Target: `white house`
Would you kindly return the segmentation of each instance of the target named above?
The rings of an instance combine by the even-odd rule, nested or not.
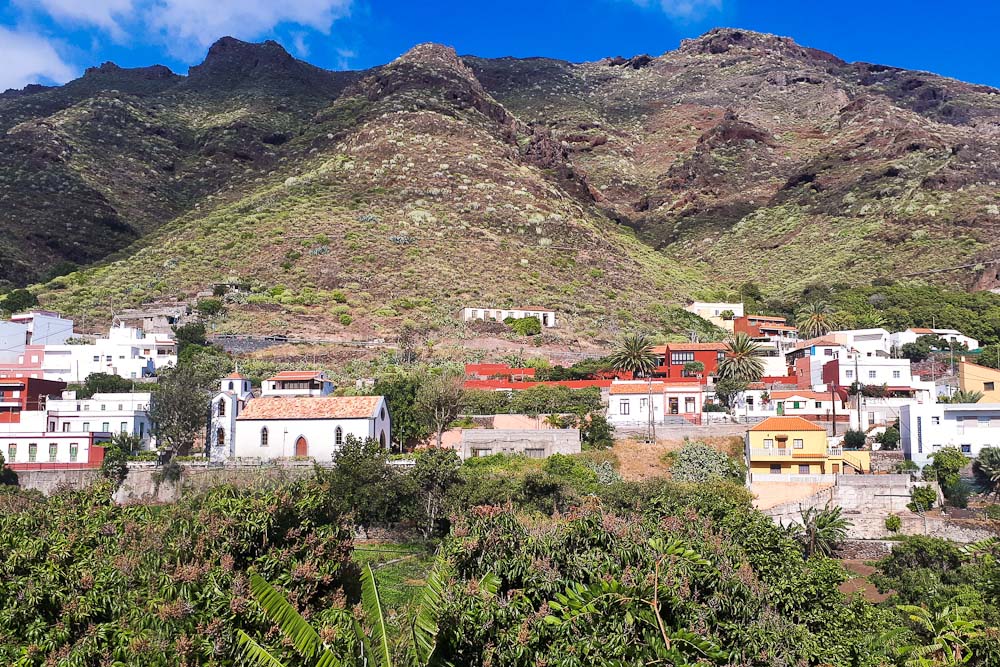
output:
[[[968,350],[974,350],[979,348],[979,340],[966,336],[957,330],[953,329],[923,328],[910,328],[904,331],[891,334],[891,345],[897,349],[908,343],[915,343],[918,338],[927,335],[935,335],[952,342],[966,345]]]
[[[883,354],[888,356],[892,348],[889,332],[883,328],[871,328],[867,329],[832,331],[823,337],[834,340],[849,349],[855,349],[863,354],[870,355]]]
[[[373,438],[387,448],[391,438],[391,421],[386,402],[383,396],[316,396],[296,397],[271,395],[257,398],[247,403],[235,420],[235,457],[242,458],[273,459],[295,457],[309,457],[321,462],[329,462],[349,434],[362,439]]]
[[[685,306],[685,310],[713,323],[718,327],[733,331],[733,322],[735,317],[743,317],[745,313],[744,304],[740,302],[738,303],[716,302],[705,302],[695,301]],[[730,313],[733,315],[727,319],[722,317],[722,313]]]
[[[325,396],[331,394],[335,388],[333,382],[327,379],[324,371],[282,371],[276,375],[263,381],[262,385],[261,396]]]
[[[253,399],[250,380],[235,371],[220,381],[220,390],[211,400],[208,436],[207,441],[210,461],[222,461],[235,456],[235,442],[236,420],[248,402]]]
[[[0,321],[0,363],[17,363],[18,358],[24,354],[27,345],[55,345],[65,343],[73,334],[73,321],[61,317],[55,312],[37,310],[13,315],[8,321]]]
[[[45,406],[48,431],[66,434],[111,433],[124,433],[136,435],[143,439],[143,448],[151,448],[151,422],[149,412],[151,401],[151,394],[147,392],[129,393],[95,393],[91,398],[77,399],[74,391],[63,392],[62,398],[48,400]]]
[[[609,389],[608,421],[617,426],[629,426],[644,425],[648,423],[651,409],[653,419],[656,424],[685,421],[699,424],[703,402],[703,394],[701,384],[696,382],[677,383],[637,381],[614,381]]]
[[[528,317],[536,317],[544,327],[552,328],[557,326],[556,311],[545,308],[524,308],[466,307],[461,309],[460,314],[462,321],[467,322],[478,320],[494,320],[502,323],[506,318],[522,319]]]
[[[738,400],[734,413],[749,420],[762,419],[774,416],[797,416],[816,422],[848,421],[848,411],[843,396],[843,389],[838,393],[797,388],[785,390],[747,389]]]
[[[6,464],[15,470],[24,470],[62,468],[94,468],[99,466],[104,456],[103,444],[112,438],[110,433],[67,433],[47,431],[28,432],[24,431],[14,431],[7,433],[0,433],[0,450],[3,454]]]
[[[955,404],[926,403],[903,406],[900,411],[900,427],[901,445],[906,459],[911,460],[922,467],[931,462],[930,455],[945,447],[956,447],[968,457],[976,457],[984,447],[1000,447],[1000,403]]]

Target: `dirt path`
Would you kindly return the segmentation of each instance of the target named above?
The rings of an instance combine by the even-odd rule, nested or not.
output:
[[[881,593],[868,578],[877,570],[862,560],[845,559],[840,562],[854,576],[840,585],[839,590],[846,595],[852,595],[859,591],[868,602],[879,603],[884,601],[889,597],[889,593]]]

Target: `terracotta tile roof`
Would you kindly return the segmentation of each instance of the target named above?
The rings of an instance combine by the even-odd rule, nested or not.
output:
[[[773,329],[789,331],[797,331],[797,327],[789,325],[777,323],[761,323],[758,327],[762,329]]]
[[[664,347],[672,351],[689,351],[708,350],[723,351],[729,349],[725,343],[717,342],[705,342],[701,343],[693,342],[687,342],[685,343],[669,343]]]
[[[267,380],[269,381],[303,380],[322,379],[322,371],[282,371]]]
[[[228,375],[227,375],[225,379],[236,379],[243,380],[247,379],[246,377],[241,374],[237,372],[233,372]]]
[[[650,385],[646,382],[636,382],[632,383],[614,383],[610,386],[609,395],[623,395],[648,394],[650,390]],[[652,393],[663,393],[666,388],[665,383],[659,382],[652,382]]]
[[[766,321],[771,322],[778,322],[783,323],[787,322],[787,318],[779,316],[772,316],[752,314],[745,315],[745,317],[750,320]]]
[[[832,338],[821,337],[817,338],[814,338],[802,341],[793,349],[797,350],[804,349],[814,346],[839,346],[842,344]]]
[[[271,397],[269,396],[250,401],[236,420],[284,419],[288,420],[305,419],[361,419],[373,417],[382,396]]]
[[[825,428],[798,416],[781,416],[779,417],[769,417],[751,428],[750,431],[825,431]]]
[[[935,332],[929,328],[922,328],[924,327],[918,328],[915,327],[910,329],[911,332],[919,334],[932,334]]]
[[[803,390],[799,391],[793,390],[770,391],[770,397],[773,399],[782,400],[795,397],[800,397],[808,400],[825,401],[829,401],[832,397],[830,392],[820,392],[808,390]]]

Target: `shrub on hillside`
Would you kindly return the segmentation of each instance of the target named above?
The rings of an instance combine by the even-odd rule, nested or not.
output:
[[[742,465],[734,459],[704,443],[698,442],[686,441],[679,450],[667,454],[665,458],[670,464],[671,477],[676,481],[685,482],[704,482],[714,479],[718,479],[742,483],[745,478],[745,471]]]
[[[857,430],[849,430],[844,433],[843,444],[844,448],[851,449],[860,449],[864,447],[866,443],[866,437],[863,431]]]
[[[542,330],[541,322],[537,317],[529,317],[519,318],[506,318],[504,321],[511,329],[515,333],[521,336],[532,336],[540,334]]]
[[[929,511],[937,501],[937,493],[931,486],[918,486],[911,489],[911,502],[907,504],[907,508],[914,512],[921,513]]]

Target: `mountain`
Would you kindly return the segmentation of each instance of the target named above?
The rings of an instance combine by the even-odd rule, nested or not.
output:
[[[1000,227],[1000,91],[923,73],[841,60],[781,37],[720,28],[665,54],[576,64],[556,60],[461,57],[442,45],[421,44],[391,63],[363,72],[329,72],[295,59],[274,42],[250,44],[223,37],[185,77],[158,66],[127,70],[108,63],[61,87],[33,87],[0,95],[0,232],[13,241],[0,249],[0,281],[16,284],[49,279],[36,290],[44,304],[73,314],[106,313],[112,308],[178,298],[187,300],[219,283],[236,284],[222,329],[235,332],[343,332],[347,337],[378,336],[408,321],[448,331],[462,305],[542,305],[559,309],[570,333],[607,336],[636,319],[682,332],[693,324],[668,305],[754,280],[771,294],[788,295],[811,283],[859,283],[963,265],[931,276],[964,287],[993,285],[991,240]],[[91,267],[53,278],[71,269],[67,262]]]

